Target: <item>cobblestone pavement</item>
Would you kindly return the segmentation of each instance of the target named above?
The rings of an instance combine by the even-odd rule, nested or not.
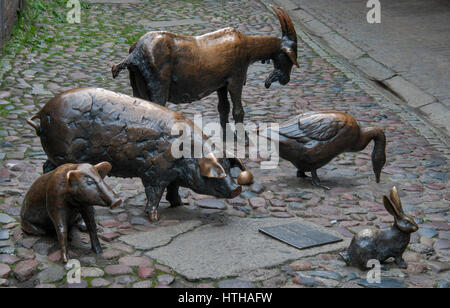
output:
[[[296,179],[296,170],[284,160],[276,170],[260,170],[258,161],[245,161],[256,177],[258,183],[249,188],[238,198],[226,201],[227,209],[223,211],[196,207],[200,199],[204,207],[217,204],[188,190],[180,190],[186,207],[201,214],[247,217],[278,217],[281,223],[285,217],[298,216],[348,237],[368,226],[384,228],[391,226],[393,219],[384,210],[381,197],[395,184],[399,189],[405,210],[415,216],[421,230],[412,235],[410,246],[404,256],[409,265],[404,271],[391,264],[382,273],[384,286],[431,287],[449,287],[450,238],[449,211],[450,192],[448,188],[448,148],[419,120],[400,105],[394,104],[373,90],[370,96],[361,84],[331,59],[320,56],[303,41],[299,41],[299,69],[294,69],[290,83],[284,87],[274,84],[269,91],[262,84],[272,66],[257,64],[251,67],[243,95],[247,120],[258,122],[281,121],[299,113],[313,110],[336,109],[349,112],[363,125],[376,125],[384,128],[387,138],[387,161],[380,184],[376,184],[371,170],[370,155],[372,145],[362,152],[341,155],[318,172],[324,184],[332,188],[328,191],[313,187],[307,179]],[[119,61],[126,55],[129,45],[147,31],[162,28],[185,34],[200,34],[231,25],[248,34],[263,34],[280,35],[279,22],[261,1],[153,1],[140,4],[94,4],[82,10],[82,22],[78,25],[59,23],[49,16],[45,24],[38,25],[37,36],[42,38],[37,48],[22,47],[17,54],[4,55],[0,75],[0,165],[0,286],[39,287],[66,287],[66,274],[60,261],[55,239],[22,235],[19,223],[20,206],[24,195],[31,184],[41,173],[45,155],[32,129],[26,125],[24,120],[55,94],[75,87],[98,86],[128,94],[132,92],[126,74],[115,80],[110,77],[110,63]],[[139,250],[119,240],[120,236],[178,224],[181,220],[164,218],[157,224],[150,224],[143,213],[145,198],[140,180],[108,178],[109,182],[125,203],[118,209],[97,208],[97,217],[104,254],[96,255],[89,251],[89,235],[73,230],[72,255],[82,263],[82,283],[77,287],[184,287],[233,287],[237,286],[292,287],[362,287],[364,273],[346,266],[335,252],[290,261],[275,267],[264,268],[221,280],[210,279],[191,281],[145,255],[146,251]],[[218,119],[216,95],[211,96],[189,105],[167,105],[188,117],[201,113],[209,121]]]

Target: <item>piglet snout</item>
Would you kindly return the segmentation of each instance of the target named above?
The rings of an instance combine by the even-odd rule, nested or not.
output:
[[[109,186],[104,183],[105,184],[100,187],[102,194],[102,198],[106,204],[106,206],[108,206],[112,209],[121,205],[122,204],[122,200],[114,193],[114,191],[109,188]]]
[[[113,203],[112,201],[110,208],[113,209],[121,205],[122,204],[122,200],[120,199],[116,199]]]

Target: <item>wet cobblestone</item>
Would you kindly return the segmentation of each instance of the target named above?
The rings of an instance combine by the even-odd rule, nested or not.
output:
[[[421,228],[412,238],[405,260],[410,263],[407,270],[401,270],[392,265],[384,273],[384,285],[416,287],[448,286],[450,250],[448,164],[449,150],[425,124],[413,114],[379,94],[326,55],[318,53],[308,40],[299,40],[299,68],[294,68],[290,83],[285,86],[273,84],[270,90],[264,88],[264,81],[271,69],[272,65],[254,64],[249,70],[243,97],[247,121],[260,122],[282,121],[297,114],[313,110],[336,109],[350,113],[363,125],[375,125],[384,129],[387,137],[387,163],[382,173],[380,185],[375,183],[370,160],[371,144],[363,152],[342,154],[318,172],[323,184],[332,188],[329,192],[312,186],[309,179],[297,179],[295,167],[283,160],[275,171],[259,169],[259,160],[246,160],[246,165],[255,175],[255,184],[234,200],[220,201],[182,189],[181,194],[185,206],[209,215],[228,207],[224,214],[245,217],[283,217],[297,216],[334,230],[347,237],[368,226],[384,228],[391,226],[392,219],[384,210],[381,197],[394,185],[398,187],[405,210],[417,219]],[[61,278],[60,263],[55,240],[51,238],[44,241],[23,234],[18,224],[20,208],[24,195],[31,184],[42,172],[42,165],[46,158],[39,140],[24,120],[40,108],[48,99],[62,91],[78,87],[97,86],[131,95],[127,73],[112,80],[109,63],[117,63],[126,55],[130,44],[146,31],[155,30],[154,23],[167,30],[188,35],[197,35],[231,25],[247,34],[261,34],[280,35],[280,28],[275,16],[259,1],[176,1],[172,0],[120,5],[95,4],[83,9],[81,24],[58,23],[49,16],[46,24],[37,25],[37,36],[42,37],[37,48],[24,46],[15,54],[6,54],[0,60],[0,273],[0,286],[66,286],[65,278]],[[163,218],[158,224],[150,224],[143,213],[145,197],[140,180],[108,178],[107,182],[125,201],[120,209],[97,208],[97,217],[104,254],[96,255],[91,252],[88,235],[73,229],[72,256],[84,260],[82,274],[84,281],[77,287],[147,287],[189,285],[180,275],[144,256],[145,251],[140,251],[119,241],[118,236],[144,231],[180,222]],[[257,273],[246,273],[236,279],[189,283],[199,287],[237,287],[244,286],[269,287],[369,286],[359,280],[365,273],[345,266],[336,253],[310,257],[290,263],[289,271],[276,269],[277,273],[252,280]],[[218,120],[216,94],[188,105],[167,105],[191,119],[197,114],[202,114],[206,122]],[[178,21],[187,19],[200,21],[176,25]],[[163,197],[162,207],[168,206]]]

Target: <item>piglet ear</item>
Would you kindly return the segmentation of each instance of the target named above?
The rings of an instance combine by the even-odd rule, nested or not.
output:
[[[287,55],[293,64],[297,67],[299,67],[299,65],[297,61],[297,56],[293,49],[289,47],[283,47],[282,49]]]
[[[210,178],[224,178],[226,177],[226,173],[222,166],[221,166],[217,160],[212,154],[208,154],[207,156],[199,159],[198,162],[200,169],[200,174],[205,177]]]
[[[110,163],[108,162],[102,162],[98,164],[93,167],[97,170],[97,171],[101,177],[102,178],[103,178],[111,171],[112,167]]]
[[[70,170],[72,171],[67,172],[66,177],[66,185],[67,185],[71,186],[75,181],[77,173],[79,172],[75,170]]]

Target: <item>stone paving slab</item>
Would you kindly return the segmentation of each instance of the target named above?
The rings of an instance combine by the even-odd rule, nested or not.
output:
[[[141,250],[147,250],[166,245],[174,238],[179,235],[192,230],[198,226],[202,223],[198,221],[187,221],[176,225],[157,228],[146,232],[142,232],[130,235],[123,236],[118,239],[132,246],[136,249]]]
[[[259,228],[279,225],[286,223],[300,223],[320,231],[343,237],[338,234],[326,228],[317,225],[300,218],[290,218],[282,220],[275,218],[259,219],[230,217],[225,224],[207,224],[187,233],[181,235],[172,241],[169,245],[155,249],[145,254],[172,268],[189,280],[208,279],[216,279],[236,275],[253,269],[276,266],[295,259],[339,250],[349,245],[349,238],[339,243],[301,250],[292,247],[259,232]]]

